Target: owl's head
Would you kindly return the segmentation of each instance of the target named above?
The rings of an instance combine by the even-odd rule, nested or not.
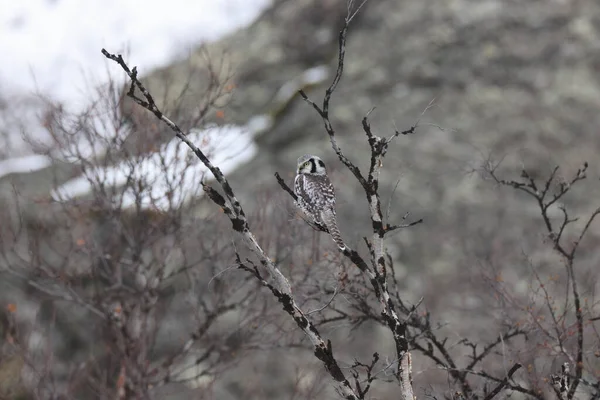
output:
[[[326,171],[324,162],[317,156],[307,154],[302,156],[298,158],[297,165],[297,174],[304,174],[325,175]]]

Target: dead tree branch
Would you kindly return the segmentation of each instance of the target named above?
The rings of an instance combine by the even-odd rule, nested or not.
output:
[[[361,171],[351,160],[347,158],[337,142],[333,125],[331,121],[329,112],[331,98],[343,75],[348,28],[351,18],[350,13],[346,18],[344,25],[339,34],[338,41],[339,46],[337,67],[335,75],[325,94],[320,106],[309,98],[303,90],[299,91],[300,96],[316,111],[323,121],[325,130],[329,137],[332,148],[340,160],[352,173],[364,190],[368,202],[373,230],[371,240],[366,241],[372,255],[372,265],[367,264],[357,251],[347,247],[342,252],[348,258],[367,276],[381,305],[381,316],[393,334],[398,360],[405,360],[404,364],[409,364],[410,358],[406,355],[409,349],[406,334],[406,323],[401,320],[388,290],[386,256],[384,245],[385,234],[405,226],[391,224],[384,222],[379,191],[379,176],[389,144],[400,134],[415,133],[416,125],[403,132],[397,132],[389,138],[379,137],[373,133],[368,120],[368,116],[372,110],[363,118],[362,124],[371,152],[370,166],[366,177]],[[402,393],[405,399],[413,399],[412,383],[406,381],[409,374],[402,370],[403,362],[399,362],[396,376],[403,388]],[[277,173],[277,179],[282,188],[295,199],[295,195]],[[419,220],[405,225],[412,226],[423,221]]]
[[[569,281],[571,285],[570,291],[573,297],[577,333],[575,363],[575,375],[569,383],[566,395],[567,399],[572,399],[582,378],[583,372],[584,337],[584,320],[580,294],[574,266],[577,251],[590,226],[600,214],[600,207],[596,208],[587,219],[584,226],[576,236],[576,240],[568,240],[565,236],[565,228],[579,219],[571,218],[565,206],[557,205],[563,216],[559,223],[551,220],[549,209],[565,196],[575,184],[585,179],[588,163],[584,162],[582,166],[576,171],[570,179],[557,179],[558,166],[554,167],[547,179],[541,181],[532,177],[526,169],[521,170],[521,180],[508,180],[500,178],[496,172],[499,164],[488,163],[484,168],[496,183],[504,186],[508,186],[525,193],[536,201],[548,236],[552,243],[554,249],[563,259]]]
[[[506,376],[503,381],[498,384],[484,399],[485,400],[490,400],[492,399],[499,394],[502,389],[507,385],[512,376],[518,369],[522,367],[522,365],[518,363],[517,363],[513,365],[513,366],[508,372]]]
[[[127,74],[131,82],[130,88],[127,95],[134,100],[137,104],[151,112],[168,126],[175,133],[176,137],[183,141],[212,173],[224,192],[224,196],[206,183],[202,183],[203,188],[210,199],[221,208],[232,224],[232,229],[241,235],[249,249],[258,257],[262,266],[266,268],[274,283],[268,283],[260,274],[257,268],[248,268],[238,259],[238,266],[251,273],[276,296],[284,309],[304,332],[314,346],[316,357],[324,363],[325,367],[337,384],[337,389],[342,396],[347,399],[356,399],[360,398],[347,380],[334,357],[331,342],[325,342],[318,331],[298,305],[292,296],[291,285],[270,257],[264,252],[250,228],[246,215],[241,204],[236,197],[232,188],[220,169],[214,165],[200,149],[186,137],[185,133],[159,109],[150,93],[138,78],[136,67],[130,69],[121,55],[112,54],[102,48],[102,54],[107,58],[117,63]],[[141,92],[143,97],[139,97],[136,93],[136,88]]]

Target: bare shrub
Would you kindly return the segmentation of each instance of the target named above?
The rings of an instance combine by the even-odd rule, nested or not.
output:
[[[49,101],[41,121],[51,140],[44,149],[58,169],[66,165],[66,171],[54,174],[52,198],[38,197],[15,190],[3,212],[0,234],[0,272],[15,288],[25,283],[25,299],[10,298],[19,291],[3,294],[3,300],[19,309],[6,311],[15,330],[10,337],[11,354],[19,354],[28,390],[36,398],[147,398],[151,390],[169,383],[183,382],[209,396],[212,382],[251,351],[272,346],[256,328],[271,318],[270,305],[253,279],[228,273],[227,265],[233,256],[230,239],[219,234],[225,228],[216,211],[208,210],[198,192],[207,172],[179,141],[169,140],[155,123],[143,116],[131,118],[122,113],[122,87],[111,81],[92,94],[90,105],[81,112],[73,113]],[[227,79],[217,78],[213,64],[190,75],[189,79],[203,79],[208,82],[199,109],[184,113],[191,136],[210,154],[235,140],[240,141],[240,134],[207,122],[206,116],[227,99]],[[239,155],[235,148],[228,154],[220,154],[221,159]],[[178,103],[171,110],[178,115]]]

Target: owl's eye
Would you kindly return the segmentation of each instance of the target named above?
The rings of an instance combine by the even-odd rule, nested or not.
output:
[[[302,167],[306,167],[310,165],[310,162],[305,162],[302,166]]]

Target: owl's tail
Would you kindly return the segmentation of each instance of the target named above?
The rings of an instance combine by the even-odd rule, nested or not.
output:
[[[335,212],[331,210],[326,210],[321,213],[322,219],[333,239],[341,251],[346,250],[347,246],[345,245],[340,232],[337,225]]]

